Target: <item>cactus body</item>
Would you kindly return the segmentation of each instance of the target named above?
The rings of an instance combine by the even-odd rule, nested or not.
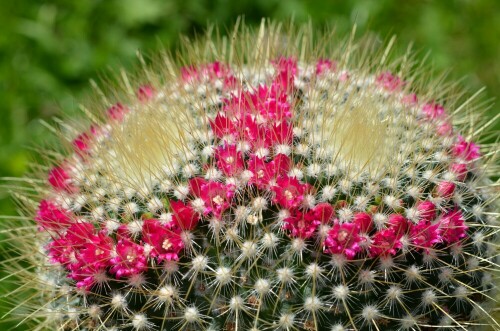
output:
[[[485,324],[500,327],[487,312],[493,296],[497,233],[495,197],[487,172],[492,166],[489,150],[474,143],[471,131],[459,110],[465,107],[424,79],[406,57],[387,65],[387,50],[377,53],[367,46],[360,51],[350,42],[335,47],[335,51],[318,56],[312,47],[307,29],[298,34],[281,34],[276,26],[262,26],[258,33],[243,32],[229,45],[209,40],[187,52],[198,61],[178,69],[167,56],[160,75],[147,68],[148,83],[135,88],[125,77],[125,97],[98,114],[92,111],[90,127],[71,136],[72,149],[49,170],[47,186],[35,188],[40,194],[34,218],[38,227],[32,245],[38,245],[37,272],[44,306],[33,314],[50,330],[388,330],[473,329]]]

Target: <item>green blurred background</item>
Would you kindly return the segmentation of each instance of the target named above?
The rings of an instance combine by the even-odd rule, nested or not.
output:
[[[0,177],[22,176],[27,169],[27,162],[35,157],[29,148],[50,139],[49,130],[40,124],[40,119],[48,120],[57,114],[76,112],[78,103],[89,91],[89,80],[121,67],[130,68],[137,64],[136,51],[140,50],[146,54],[153,54],[163,46],[171,49],[177,45],[180,34],[191,36],[201,33],[209,22],[216,22],[222,27],[231,27],[238,15],[244,15],[247,24],[257,25],[263,17],[287,20],[293,16],[297,22],[310,20],[319,28],[326,25],[335,25],[339,31],[349,31],[353,23],[357,23],[361,31],[373,31],[383,39],[395,33],[401,46],[413,42],[422,55],[430,50],[432,62],[438,70],[452,70],[450,81],[464,77],[463,84],[472,93],[485,85],[485,97],[496,98],[500,93],[500,0],[441,0],[437,1],[409,0],[346,0],[342,1],[284,0],[118,0],[46,1],[22,0],[12,1],[0,0]],[[15,214],[15,209],[4,188],[0,193],[0,215]],[[489,111],[488,116],[494,116],[500,109],[498,103]]]

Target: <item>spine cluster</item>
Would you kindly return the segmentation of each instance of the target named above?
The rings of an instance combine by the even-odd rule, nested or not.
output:
[[[487,313],[493,296],[498,241],[494,200],[483,172],[485,151],[460,133],[448,115],[454,111],[412,89],[412,82],[381,67],[372,71],[345,65],[345,58],[313,58],[303,61],[292,53],[269,56],[257,63],[214,61],[181,68],[179,73],[139,87],[134,102],[119,102],[107,108],[106,119],[72,138],[73,151],[48,172],[49,191],[41,198],[36,211],[37,239],[44,260],[39,273],[44,279],[44,322],[49,329],[76,330],[424,330],[438,329],[469,330],[488,324],[500,327]],[[255,42],[261,46],[263,29]]]

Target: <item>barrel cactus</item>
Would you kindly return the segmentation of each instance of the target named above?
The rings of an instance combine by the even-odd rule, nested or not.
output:
[[[23,251],[3,264],[31,295],[11,312],[22,316],[22,325],[37,330],[349,330],[474,330],[489,325],[500,331],[500,326],[490,312],[494,305],[498,239],[497,205],[498,187],[490,178],[498,171],[494,146],[478,144],[490,122],[481,124],[475,95],[467,99],[454,90],[455,85],[429,78],[427,70],[409,52],[397,58],[391,51],[392,41],[382,46],[372,38],[338,40],[326,33],[316,41],[310,27],[284,29],[277,23],[262,24],[256,31],[242,25],[227,36],[211,35],[200,41],[187,42],[177,58],[164,54],[134,77],[120,73],[121,84],[110,92],[96,88],[97,103],[82,107],[86,120],[60,122],[61,148],[47,154],[48,166],[35,166],[35,179],[26,179],[27,185],[14,193],[28,218],[10,231],[12,251]]]

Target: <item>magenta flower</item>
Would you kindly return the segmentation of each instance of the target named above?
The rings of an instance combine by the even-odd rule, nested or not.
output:
[[[411,226],[411,223],[403,216],[399,214],[393,214],[391,215],[390,215],[388,220],[389,228],[393,230],[396,237],[400,238],[403,235],[408,232]]]
[[[455,187],[456,187],[454,183],[449,181],[441,181],[436,188],[436,192],[438,196],[446,199],[450,199],[455,191]]]
[[[473,142],[468,142],[460,135],[458,135],[458,139],[457,143],[453,146],[452,153],[453,151],[454,156],[461,158],[467,161],[472,161],[478,159],[481,155],[479,145],[478,145]]]
[[[108,117],[112,120],[118,121],[122,121],[125,115],[125,114],[129,112],[129,109],[122,104],[120,103],[116,103],[116,104],[107,109],[107,113]]]
[[[440,232],[439,224],[431,224],[429,220],[425,219],[416,224],[417,225],[412,226],[410,236],[412,242],[417,248],[426,250],[427,251],[436,244],[441,242],[442,238]]]
[[[450,167],[450,171],[454,174],[456,175],[457,180],[462,181],[466,178],[468,171],[468,169],[467,164],[461,163],[453,163]]]
[[[139,87],[136,93],[137,97],[139,101],[144,102],[150,101],[154,97],[155,93],[155,89],[150,85],[144,85]]]
[[[438,219],[438,224],[441,231],[441,235],[445,243],[450,244],[458,242],[467,235],[467,231],[469,227],[465,223],[461,210],[455,210],[449,212]]]
[[[48,181],[53,188],[57,190],[63,190],[69,192],[75,191],[75,188],[72,184],[72,178],[68,173],[64,166],[56,166],[50,170],[48,177]]]
[[[218,113],[215,118],[215,119],[210,121],[211,128],[216,137],[221,138],[221,139],[225,137],[231,136],[233,139],[236,138],[237,128],[236,124],[230,119],[224,115],[220,113]]]
[[[297,62],[294,58],[288,57],[281,57],[273,63],[277,71],[277,74],[275,80],[275,84],[280,87],[282,87],[286,91],[293,86],[294,82],[294,78],[298,70]]]
[[[436,208],[435,204],[430,201],[422,201],[418,203],[417,204],[417,209],[419,213],[420,218],[424,220],[431,221],[436,217]]]
[[[335,215],[335,211],[332,205],[328,203],[319,203],[313,208],[314,218],[318,220],[323,224],[327,224],[332,222]]]
[[[361,233],[368,233],[372,230],[373,226],[372,218],[371,218],[370,214],[362,212],[360,213],[356,213],[354,216],[352,221],[357,227]]]
[[[251,171],[253,175],[248,183],[255,184],[258,188],[263,189],[270,186],[277,178],[285,175],[290,169],[291,160],[287,156],[282,154],[278,154],[270,161],[266,163],[265,159],[254,155],[251,155],[249,160],[247,162],[247,169]]]
[[[416,94],[415,93],[411,93],[406,95],[401,99],[402,104],[410,105],[412,106],[418,104],[418,98]]]
[[[147,262],[144,253],[144,247],[127,238],[124,238],[119,240],[116,246],[116,256],[109,261],[112,265],[110,272],[115,275],[117,279],[139,274],[147,270]]]
[[[319,75],[320,75],[326,72],[332,71],[336,71],[337,66],[336,62],[332,61],[329,59],[319,59],[316,64],[316,74]]]
[[[216,157],[218,167],[223,171],[226,176],[232,176],[237,174],[241,172],[244,168],[244,164],[241,152],[236,149],[238,148],[234,145],[226,145],[220,147],[216,149],[215,154],[215,159]]]
[[[390,92],[395,92],[393,91],[399,90],[404,86],[405,82],[401,80],[402,79],[397,76],[393,75],[390,71],[386,71],[377,76],[376,81],[381,87]]]
[[[175,231],[167,228],[168,227],[162,225],[157,219],[149,219],[144,221],[142,232],[142,240],[147,244],[151,245],[152,249],[150,253],[151,256],[157,258],[158,262],[174,260],[179,260],[179,254],[185,246],[180,235],[180,230]]]
[[[427,103],[423,106],[422,110],[425,115],[430,119],[440,119],[446,116],[445,108],[441,105],[436,103]]]
[[[103,270],[109,266],[109,260],[111,259],[114,248],[114,242],[105,232],[101,231],[96,235],[90,237],[87,242],[85,242],[77,255],[77,260],[81,263],[83,267],[91,267],[96,270]]]
[[[95,230],[93,224],[83,222],[72,223],[63,236],[54,240],[47,245],[48,254],[53,262],[57,262],[64,265],[69,265],[69,269],[74,269],[79,268],[82,264],[76,259],[81,249],[84,248],[84,245],[91,242],[95,235]]]
[[[227,210],[230,206],[230,202],[234,194],[234,188],[230,185],[226,185],[219,182],[210,181],[201,185],[200,197],[205,203],[206,209],[205,213],[211,213],[219,219],[220,219],[223,212]]]
[[[181,201],[170,201],[170,205],[173,211],[175,224],[182,230],[192,230],[197,224],[201,217],[195,212],[191,206],[187,205]]]
[[[372,243],[369,249],[370,255],[373,256],[396,255],[399,249],[403,247],[400,240],[402,235],[397,233],[394,228],[389,228],[376,232],[372,239]]]
[[[450,136],[453,132],[453,127],[451,123],[444,121],[446,122],[444,122],[438,126],[437,131],[438,134],[442,136]]]
[[[361,251],[359,244],[364,239],[358,235],[360,230],[357,224],[351,223],[346,223],[340,224],[336,222],[330,231],[329,231],[324,243],[325,247],[325,252],[332,254],[343,254],[349,259],[353,259],[357,253]]]
[[[291,209],[299,207],[303,200],[307,189],[307,185],[302,183],[294,177],[289,177],[285,175],[277,179],[276,185],[271,189],[275,194],[273,201],[278,204],[282,207],[287,209]]]
[[[296,210],[291,213],[291,215],[284,220],[283,229],[287,230],[289,234],[292,238],[296,237],[304,239],[307,239],[312,237],[318,226],[321,222],[315,218],[314,212],[307,212],[305,213],[301,211]]]
[[[53,202],[46,200],[42,200],[39,205],[35,219],[40,228],[40,229],[53,230],[60,230],[64,229],[68,227],[72,224],[72,216],[70,212],[58,206]]]

